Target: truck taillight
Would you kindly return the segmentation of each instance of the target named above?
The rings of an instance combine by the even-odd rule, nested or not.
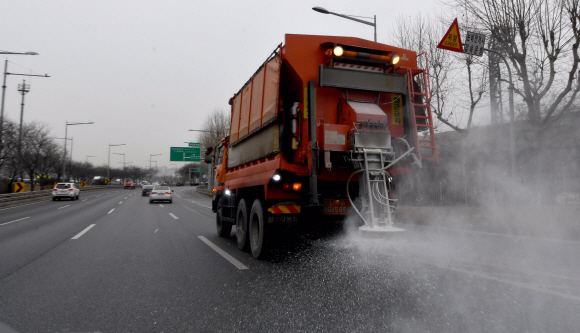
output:
[[[293,190],[296,191],[300,191],[302,187],[302,184],[297,182],[295,183],[293,183]]]

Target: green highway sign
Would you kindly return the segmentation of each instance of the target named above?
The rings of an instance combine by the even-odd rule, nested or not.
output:
[[[190,147],[171,147],[170,156],[170,161],[196,162],[200,162],[200,153],[201,147],[194,148]]]
[[[195,143],[191,142],[187,145],[189,145],[189,147],[197,148],[201,148],[201,144],[199,143]]]

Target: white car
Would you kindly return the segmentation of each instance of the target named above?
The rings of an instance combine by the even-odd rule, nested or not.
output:
[[[53,189],[52,194],[52,201],[60,200],[64,198],[75,200],[79,200],[80,189],[73,183],[57,183]]]
[[[149,195],[149,202],[152,203],[155,201],[167,201],[172,204],[172,191],[170,187],[164,186],[155,186],[152,190]]]

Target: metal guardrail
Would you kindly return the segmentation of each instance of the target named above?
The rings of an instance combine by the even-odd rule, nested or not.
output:
[[[49,197],[53,191],[53,189],[48,190],[34,191],[18,193],[0,194],[0,204],[5,203],[24,200],[38,198]],[[89,185],[91,186],[82,187],[80,188],[81,192],[90,191],[101,189],[114,188],[119,188],[123,186],[107,185]]]

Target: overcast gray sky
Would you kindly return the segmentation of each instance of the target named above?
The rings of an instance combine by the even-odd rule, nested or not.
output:
[[[394,21],[401,15],[413,15],[432,12],[439,6],[434,1],[424,0],[398,1],[267,1],[263,0],[209,1],[175,0],[157,1],[135,0],[86,1],[72,0],[27,0],[23,1],[4,1],[1,7],[1,29],[0,50],[16,52],[35,51],[39,56],[2,55],[2,60],[9,59],[8,72],[48,74],[51,78],[25,78],[32,88],[25,98],[24,121],[34,120],[48,125],[55,137],[64,137],[65,122],[82,122],[95,121],[94,125],[69,126],[68,136],[74,138],[73,159],[79,161],[92,154],[90,161],[98,165],[107,163],[108,144],[126,143],[124,147],[113,148],[111,152],[126,153],[126,161],[141,166],[149,166],[149,154],[164,154],[156,158],[159,166],[168,166],[170,146],[184,146],[184,141],[196,141],[197,135],[187,129],[200,128],[207,114],[216,109],[229,110],[227,101],[249,78],[275,47],[282,42],[286,33],[350,36],[373,40],[373,27],[334,16],[320,14],[310,9],[315,5],[339,13],[364,16],[377,15],[378,42],[386,42]],[[21,95],[16,90],[23,77],[8,76],[6,93],[5,118],[19,120]],[[111,155],[111,166],[120,167],[123,156]]]

